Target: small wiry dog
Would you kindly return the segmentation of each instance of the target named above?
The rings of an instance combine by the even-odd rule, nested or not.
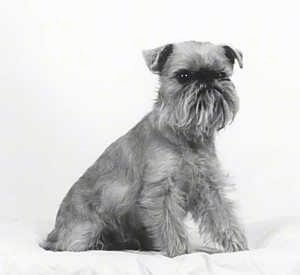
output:
[[[152,111],[141,120],[134,128],[109,146],[99,158],[72,187],[64,199],[57,214],[55,227],[42,245],[45,249],[56,250],[80,251],[93,249],[114,250],[128,249],[159,250],[171,257],[197,250],[232,251],[247,249],[247,241],[233,212],[232,202],[225,196],[226,180],[221,171],[214,146],[215,134],[233,119],[238,109],[238,98],[233,84],[230,79],[235,61],[242,67],[242,56],[240,52],[228,46],[190,41],[176,44],[171,44],[143,52],[146,63],[151,71],[159,75],[160,83],[157,100]]]

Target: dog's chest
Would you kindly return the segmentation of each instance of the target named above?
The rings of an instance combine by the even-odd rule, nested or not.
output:
[[[160,146],[148,153],[147,158],[146,167],[144,176],[147,182],[154,182],[159,181],[165,178],[172,177],[174,176],[175,178],[179,177],[179,181],[183,180],[188,182],[194,181],[198,182],[202,178],[208,173],[210,169],[210,165],[212,157],[206,152],[180,152],[177,150],[170,148]]]

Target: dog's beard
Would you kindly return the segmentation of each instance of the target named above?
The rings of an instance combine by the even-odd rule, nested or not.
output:
[[[156,105],[159,109],[159,115],[158,120],[160,125],[167,123],[167,125],[174,129],[176,132],[181,133],[188,138],[193,139],[200,137],[212,136],[216,131],[225,127],[225,125],[233,120],[238,109],[238,99],[233,85],[230,81],[223,82],[212,86],[208,86],[203,84],[198,84],[194,83],[182,89],[168,98],[165,98],[159,91],[159,96]]]

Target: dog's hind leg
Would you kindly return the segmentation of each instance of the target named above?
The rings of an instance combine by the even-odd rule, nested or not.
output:
[[[72,224],[68,224],[68,226],[57,226],[53,231],[49,233],[46,240],[39,245],[47,250],[60,251],[83,251],[95,248],[99,249],[103,248],[103,244],[99,243],[100,241],[98,237],[97,237],[103,228],[100,226],[88,221],[84,221],[78,222]]]

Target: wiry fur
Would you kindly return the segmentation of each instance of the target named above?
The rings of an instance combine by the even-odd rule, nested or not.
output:
[[[233,212],[232,202],[225,197],[226,180],[221,170],[216,154],[214,143],[215,133],[233,119],[238,109],[238,100],[234,87],[229,78],[232,72],[234,58],[228,58],[229,49],[209,43],[185,42],[174,45],[170,44],[144,53],[147,65],[155,73],[159,74],[161,84],[158,93],[158,98],[152,111],[147,116],[125,135],[109,146],[99,158],[72,187],[64,199],[57,214],[55,227],[42,245],[45,249],[77,251],[92,249],[103,249],[107,250],[124,249],[159,250],[170,256],[174,256],[193,251],[189,235],[184,223],[186,217],[191,216],[198,229],[198,235],[204,239],[199,244],[201,250],[210,243],[222,251],[235,251],[247,248],[247,243]],[[226,71],[227,78],[210,79],[209,83],[200,79],[182,84],[174,76],[177,70],[182,68],[194,71],[204,69]],[[241,54],[230,47],[241,65]]]
[[[228,122],[233,120],[238,108],[238,104],[233,85],[230,83],[224,83],[218,87],[208,88],[204,85],[198,85],[195,83],[176,92],[172,96],[171,102],[168,104],[159,98],[156,104],[159,109],[160,114],[159,115],[160,123],[162,123],[165,118],[167,123],[176,131],[183,132],[188,138],[191,134],[193,130],[193,135],[197,138],[200,136],[211,136],[216,129],[221,130]]]

